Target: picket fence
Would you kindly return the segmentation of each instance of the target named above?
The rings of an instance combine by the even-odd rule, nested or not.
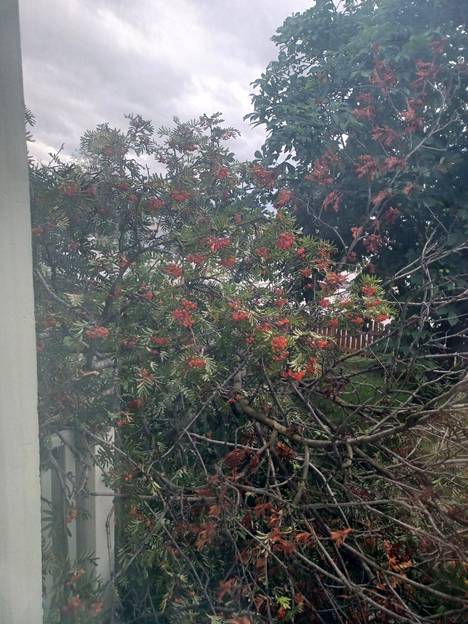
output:
[[[367,356],[366,349],[372,346],[373,343],[385,337],[389,332],[389,325],[384,325],[373,320],[370,320],[365,330],[351,332],[346,329],[335,328],[324,326],[317,328],[317,334],[328,337],[336,344],[339,350],[345,353],[353,353],[362,351],[361,356]]]

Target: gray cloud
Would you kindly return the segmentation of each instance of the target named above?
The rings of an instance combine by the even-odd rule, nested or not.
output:
[[[134,112],[152,120],[157,127],[169,124],[174,114],[186,120],[204,113],[222,112],[227,123],[241,129],[242,137],[234,146],[240,158],[249,158],[264,139],[263,130],[250,128],[241,118],[250,111],[250,84],[277,54],[270,38],[287,15],[307,9],[312,0],[28,0],[22,0],[20,4],[21,16],[24,82],[26,103],[37,117],[33,154],[42,159],[65,142],[65,153],[76,150],[82,132],[106,120],[116,126],[124,126],[124,113]]]

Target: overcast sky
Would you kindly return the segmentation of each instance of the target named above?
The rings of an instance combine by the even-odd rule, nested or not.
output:
[[[251,110],[250,84],[277,55],[270,38],[288,15],[309,8],[313,0],[20,0],[25,101],[37,118],[33,154],[44,159],[64,142],[66,153],[76,150],[83,131],[105,121],[119,127],[125,126],[124,114],[132,112],[152,120],[156,127],[169,124],[174,114],[184,120],[206,113],[222,112],[227,123],[240,129],[243,136],[233,146],[240,158],[251,158],[255,149],[263,143],[263,130],[250,128],[241,118]]]

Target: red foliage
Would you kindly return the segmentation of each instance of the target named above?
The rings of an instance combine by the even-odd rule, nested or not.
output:
[[[156,212],[160,210],[164,205],[164,201],[159,198],[155,197],[147,199],[147,209],[151,212]]]
[[[358,119],[363,120],[370,120],[374,118],[376,113],[374,106],[370,105],[369,106],[356,108],[352,110],[353,115]]]
[[[243,310],[234,310],[231,314],[231,316],[232,320],[237,321],[241,321],[248,320],[250,316],[248,312]]]
[[[220,166],[217,170],[215,175],[216,179],[221,180],[227,179],[229,177],[230,173],[229,168],[225,166]]]
[[[359,178],[367,177],[371,180],[377,176],[378,172],[378,166],[376,161],[373,156],[368,154],[364,154],[359,157],[359,164],[355,168],[356,173]]]
[[[204,358],[198,357],[194,357],[187,360],[186,361],[186,365],[190,368],[202,368],[206,367],[206,361]]]
[[[322,208],[325,210],[331,209],[335,212],[338,212],[341,204],[341,194],[336,191],[331,191],[325,198],[322,204]]]
[[[198,304],[187,299],[182,299],[181,304],[182,308],[185,310],[189,311],[193,311],[197,309],[198,308]]]
[[[216,523],[212,522],[202,524],[197,530],[196,548],[200,551],[202,550],[213,541],[217,533],[218,528]]]
[[[369,234],[364,238],[362,242],[364,247],[367,252],[371,253],[375,253],[381,248],[383,244],[383,240],[381,236],[376,234]]]
[[[288,339],[284,336],[276,336],[271,339],[271,346],[274,352],[275,351],[283,351],[287,348],[288,344]]]
[[[228,237],[210,237],[206,239],[206,245],[209,247],[210,251],[214,253],[227,247],[231,244],[231,239]]]
[[[108,337],[109,335],[109,329],[105,327],[101,326],[97,326],[89,328],[85,331],[86,336],[90,339],[93,340],[103,339]]]
[[[259,185],[268,188],[272,188],[274,182],[276,178],[276,173],[263,167],[262,165],[258,164],[254,164],[252,168],[252,172],[255,178]]]
[[[401,214],[399,209],[394,207],[390,207],[383,213],[382,217],[384,221],[390,224],[394,224],[400,214]]]
[[[376,295],[377,292],[377,288],[373,286],[362,286],[361,289],[362,294],[367,297],[371,297]]]
[[[180,191],[175,191],[171,192],[170,197],[174,202],[176,202],[180,203],[188,201],[191,197],[191,193],[187,191],[179,190]]]
[[[391,128],[387,126],[378,126],[373,129],[372,134],[373,139],[381,143],[386,147],[391,147],[398,139],[398,133]]]
[[[293,193],[291,190],[287,189],[281,189],[278,194],[276,205],[279,209],[283,207],[289,203],[293,197]]]
[[[280,441],[276,445],[276,451],[280,457],[288,459],[294,459],[296,456],[296,452],[290,447],[286,444]]]
[[[301,370],[297,371],[290,369],[286,370],[288,371],[283,371],[282,376],[283,378],[292,380],[297,382],[302,380],[306,374],[306,370]]]
[[[268,258],[270,254],[270,250],[266,247],[259,247],[255,249],[256,256],[257,255],[262,258],[266,259]]]
[[[329,185],[333,183],[333,178],[331,174],[330,167],[330,163],[324,156],[322,159],[318,159],[314,161],[313,168],[311,174],[306,175],[304,179],[315,182],[322,185]]]
[[[391,157],[386,158],[383,163],[381,167],[381,172],[386,173],[392,171],[396,169],[403,169],[406,167],[406,163],[405,159],[394,156],[389,156]]]
[[[379,206],[387,199],[391,196],[391,194],[388,190],[384,189],[381,189],[376,195],[372,197],[371,203],[375,206]]]
[[[196,265],[198,265],[202,264],[206,262],[207,258],[206,256],[202,254],[197,253],[195,254],[190,254],[186,256],[187,261]]]
[[[182,277],[183,273],[183,268],[175,263],[169,263],[163,270],[163,271],[172,277],[177,278],[178,278]]]
[[[191,315],[187,310],[179,308],[173,311],[172,316],[177,323],[181,326],[186,328],[190,328],[194,325],[194,321]]]
[[[374,59],[374,70],[370,79],[370,83],[380,88],[385,94],[391,88],[395,86],[397,82],[396,73],[389,65],[387,62],[383,61],[375,56]]]
[[[237,260],[235,256],[230,256],[223,258],[220,260],[220,264],[225,267],[227,268],[231,268],[236,265]]]
[[[352,533],[352,529],[350,528],[346,528],[344,529],[332,531],[330,533],[330,537],[337,546],[338,546],[342,545],[348,536]]]
[[[294,246],[295,241],[295,237],[293,233],[289,232],[282,232],[279,236],[276,242],[277,247],[282,250],[287,250]]]
[[[236,448],[229,452],[224,458],[224,462],[228,467],[232,469],[236,468],[250,457],[251,452],[247,449],[243,448]]]

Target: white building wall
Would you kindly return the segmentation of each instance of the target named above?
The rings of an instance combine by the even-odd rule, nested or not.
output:
[[[18,0],[0,0],[0,502],[0,624],[40,624],[42,620],[40,503],[36,362],[32,271],[31,235],[26,150],[24,131],[24,112],[18,10]]]

